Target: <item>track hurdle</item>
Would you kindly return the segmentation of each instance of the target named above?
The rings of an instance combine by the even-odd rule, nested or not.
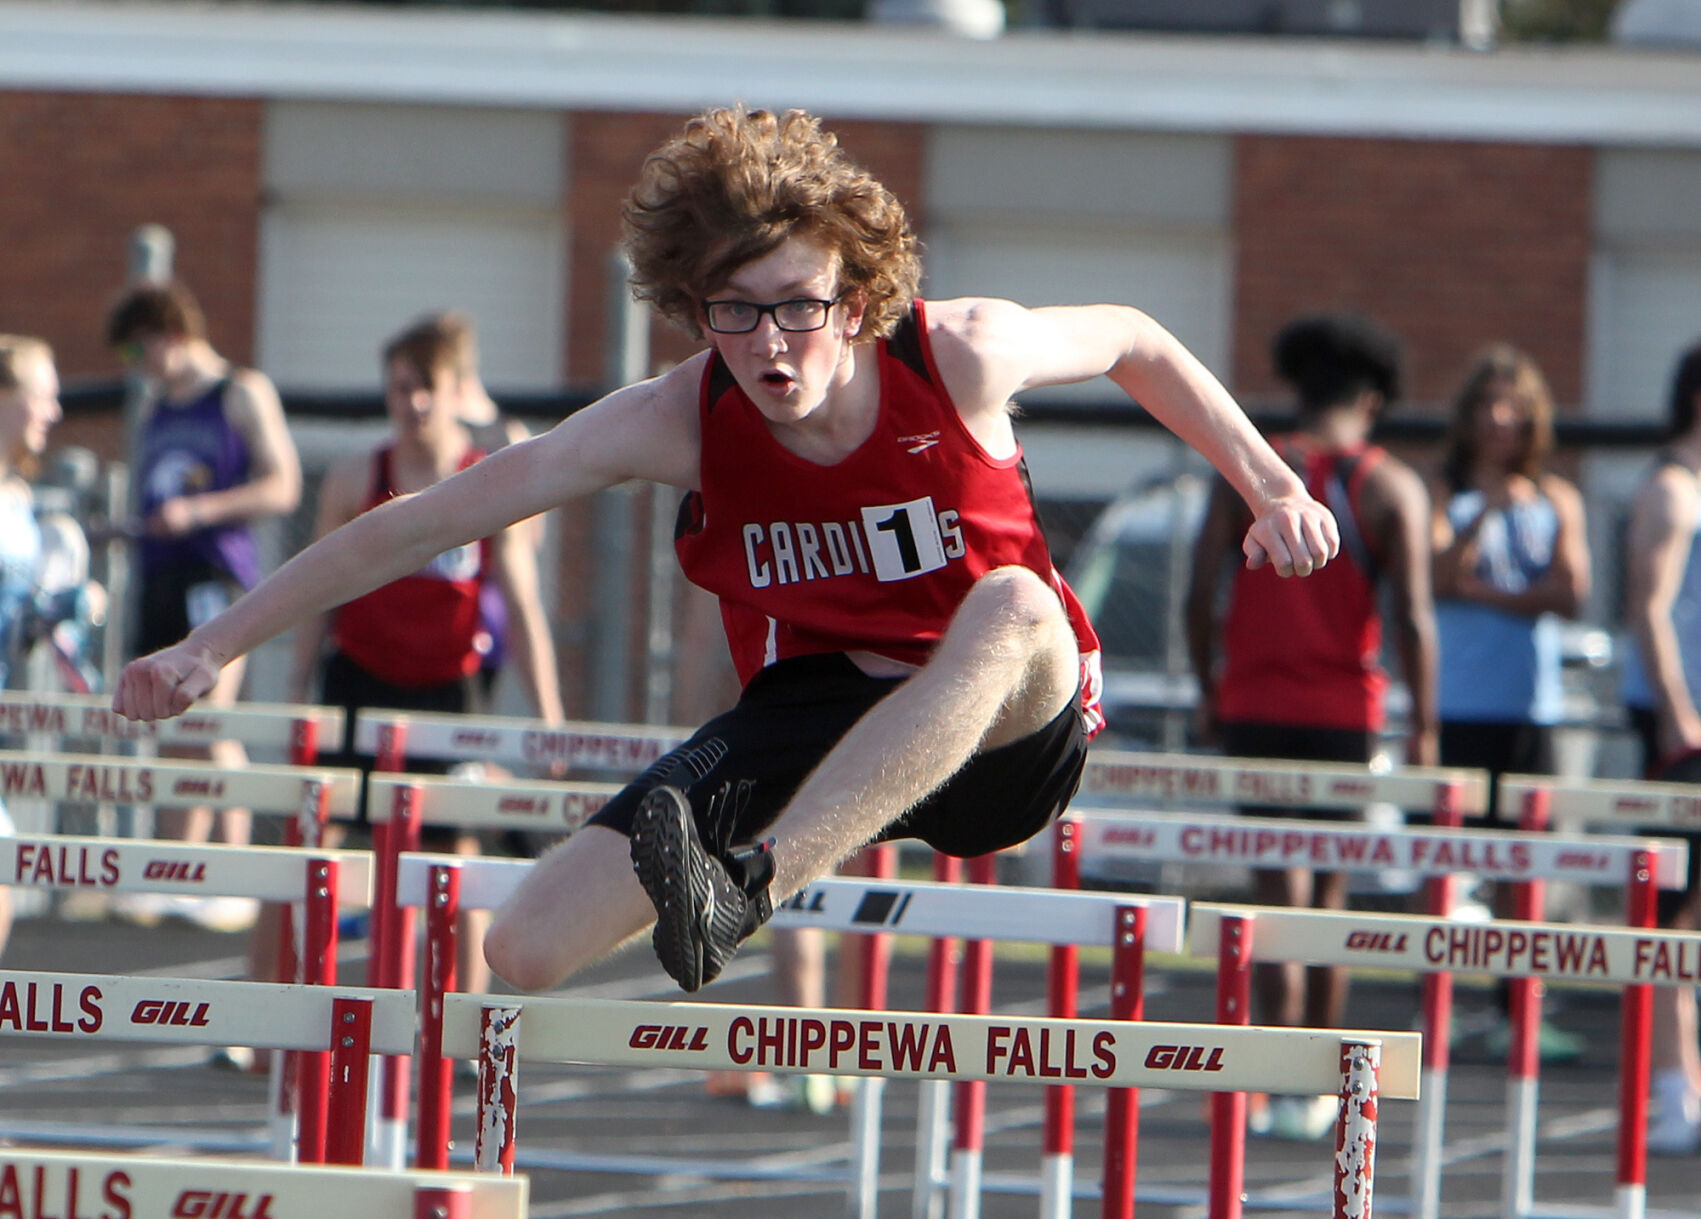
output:
[[[1109,947],[1113,949],[1113,985],[1129,995],[1140,993],[1143,948],[1174,952],[1180,947],[1185,906],[1181,899],[1011,888],[998,889],[871,878],[830,878],[815,881],[775,909],[774,925],[852,932],[894,932],[939,938],[972,934],[982,939]],[[453,980],[455,914],[462,908],[492,908],[506,899],[530,865],[526,861],[448,858],[429,854],[408,854],[401,859],[399,893],[402,902],[428,909],[428,965],[422,994],[421,1087],[418,1164],[426,1168],[447,1163],[449,1063],[433,1026]],[[873,1216],[879,1169],[878,1085],[866,1110],[852,1119],[857,1162],[850,1176],[852,1214]],[[1125,1191],[1131,1196],[1135,1110],[1130,1102],[1107,1129],[1106,1212]],[[979,1164],[953,1164],[960,1189],[978,1196]],[[1072,1074],[1047,1063],[1041,1072],[1051,1084],[1074,1078]],[[650,1163],[651,1171],[679,1170]],[[917,1180],[918,1191],[933,1184]]]
[[[411,993],[360,988],[67,973],[0,971],[0,1035],[216,1046],[237,1044],[260,1048],[329,1053],[331,1066],[322,1119],[314,1115],[311,1125],[321,1146],[310,1145],[304,1116],[303,1159],[358,1165],[363,1161],[368,1055],[410,1047],[415,1034],[414,997]]]
[[[1084,860],[1115,858],[1274,868],[1301,866],[1340,871],[1398,869],[1429,877],[1429,915],[1442,920],[1451,913],[1451,873],[1464,869],[1492,880],[1525,884],[1539,877],[1636,890],[1638,861],[1650,843],[1643,839],[1448,828],[1381,830],[1366,825],[1170,813],[1126,814],[1079,810],[1081,853]],[[1422,973],[1426,1072],[1413,1147],[1413,1214],[1430,1219],[1439,1213],[1442,1147],[1451,1018],[1451,977],[1443,970]],[[1676,843],[1659,851],[1654,883],[1672,889],[1683,885],[1686,851]]]
[[[1505,1208],[1509,1216],[1563,1215],[1569,1219],[1606,1213],[1637,1219],[1646,1207],[1646,1111],[1652,991],[1650,982],[1628,985],[1624,992],[1620,1055],[1620,1118],[1617,1153],[1618,1196],[1611,1211],[1572,1204],[1541,1204],[1533,1195],[1535,1140],[1531,1121],[1526,1117],[1514,1127],[1515,1143],[1509,1151]],[[1540,816],[1587,824],[1655,826],[1689,830],[1701,829],[1701,796],[1694,785],[1684,784],[1601,780],[1560,780],[1552,777],[1507,775],[1501,779],[1501,799],[1537,810]],[[1656,920],[1652,893],[1647,895],[1645,908],[1631,910],[1630,924],[1652,928]],[[1683,859],[1684,843],[1661,843],[1659,855],[1662,872],[1667,854]],[[1515,1059],[1520,1049],[1520,1029],[1515,1023],[1513,1051]],[[1698,980],[1694,969],[1680,984],[1690,985]],[[1525,1060],[1534,1061],[1533,1050],[1524,1049]]]
[[[384,1219],[526,1219],[530,1184],[525,1178],[470,1174],[380,1172],[366,1168],[282,1166],[125,1155],[102,1155],[0,1148],[0,1198],[8,1198],[14,1214],[78,1219],[92,1213],[110,1219],[199,1215],[224,1219],[321,1219],[325,1216],[360,1215]]]
[[[349,769],[254,765],[232,770],[206,761],[0,751],[0,799],[24,798],[47,802],[192,803],[290,816],[297,841],[317,842],[317,829],[328,816],[351,816],[356,806],[359,773]],[[231,875],[221,862],[232,856],[205,856],[185,843],[128,840],[137,851],[152,852],[134,868],[125,888],[191,896],[224,895],[261,896],[238,888],[220,895],[212,886],[254,878]],[[304,891],[298,884],[284,896],[300,914],[301,927],[286,919],[279,970],[293,981],[331,980],[335,962],[333,906],[329,929],[307,926],[308,906],[300,902]],[[55,849],[13,856],[11,870],[15,883],[66,890],[116,889],[104,861],[90,870],[89,855],[79,853],[73,869],[70,856]],[[286,1070],[273,1071],[272,1123],[275,1155],[287,1159],[297,1120],[295,1090],[285,1085]],[[314,749],[315,719],[302,719],[290,738]],[[352,892],[366,896],[369,872],[363,872]],[[307,1063],[308,1080],[323,1072],[322,1059]],[[262,717],[276,729],[277,719]]]
[[[307,853],[295,848],[210,846],[148,840],[90,838],[53,835],[20,835],[0,841],[0,883],[17,888],[57,891],[94,889],[103,892],[195,893],[216,896],[243,896],[269,902],[293,903],[303,911],[297,982],[308,985],[335,985],[338,905],[369,905],[372,857],[366,852]],[[331,1069],[329,1053],[317,1051],[300,1056],[288,1081],[276,1080],[270,1104],[272,1153],[278,1159],[293,1159],[302,1149],[309,1159],[322,1154],[325,1099]]]
[[[443,1048],[455,1058],[475,1054],[480,1060],[479,1144],[474,1162],[483,1171],[507,1170],[512,1164],[519,1060],[734,1070],[817,1071],[873,1077],[1045,1083],[1039,1067],[1049,1053],[1080,1084],[1131,1089],[1156,1085],[1209,1092],[1231,1081],[1238,1087],[1340,1092],[1345,1099],[1335,1167],[1339,1215],[1371,1215],[1376,1108],[1379,1096],[1414,1097],[1420,1074],[1420,1035],[968,1015],[771,1007],[452,995],[445,1003]]]
[[[1232,932],[1247,939],[1245,957],[1329,965],[1369,965],[1422,972],[1467,971],[1503,977],[1566,978],[1627,988],[1626,1016],[1635,1011],[1627,992],[1651,985],[1692,985],[1701,975],[1701,933],[1656,931],[1650,927],[1600,928],[1523,921],[1465,924],[1419,915],[1374,915],[1196,904],[1190,922],[1190,950],[1201,955],[1219,952]],[[1646,1092],[1645,1078],[1621,1083],[1620,1145],[1638,1141]],[[1633,1219],[1645,1212],[1645,1187],[1619,1178],[1614,1214]],[[1534,1212],[1509,1171],[1502,1212],[1509,1219]],[[1643,852],[1638,905],[1651,912],[1652,860]],[[1582,1208],[1568,1206],[1552,1214],[1579,1214]]]

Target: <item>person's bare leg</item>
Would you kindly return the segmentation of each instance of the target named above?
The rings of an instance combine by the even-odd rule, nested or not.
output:
[[[1284,1027],[1299,1026],[1303,1016],[1304,966],[1291,962],[1269,961],[1256,964],[1253,970],[1257,1017],[1260,1023]],[[1303,908],[1311,904],[1313,874],[1307,869],[1258,869],[1253,875],[1253,897],[1255,904],[1268,907]]]
[[[771,829],[777,873],[771,889],[777,901],[821,875],[950,778],[979,750],[1010,743],[1045,727],[1076,694],[1080,664],[1072,631],[1055,593],[1035,574],[1023,568],[1000,568],[984,576],[965,598],[928,663],[862,717],[802,784]]]
[[[1342,1028],[1345,1015],[1348,986],[1347,969],[1336,966],[1311,966],[1306,969],[1305,990],[1305,1026],[1316,1028]],[[1344,911],[1347,905],[1347,873],[1328,872],[1315,874],[1311,902],[1313,909]]]
[[[522,990],[535,991],[557,986],[575,971],[602,958],[649,926],[655,916],[649,900],[632,870],[628,838],[617,831],[594,825],[583,828],[540,858],[527,873],[518,889],[496,913],[484,940],[484,957],[497,977]]]

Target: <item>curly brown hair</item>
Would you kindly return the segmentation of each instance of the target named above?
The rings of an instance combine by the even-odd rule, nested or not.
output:
[[[920,276],[920,248],[901,204],[878,180],[848,159],[817,118],[797,109],[781,115],[737,106],[709,110],[689,121],[682,132],[650,155],[623,208],[624,246],[633,266],[633,293],[694,336],[701,337],[700,304],[742,266],[771,252],[795,234],[810,237],[838,255],[841,290],[860,290],[868,301],[860,339],[888,336],[913,302]]]

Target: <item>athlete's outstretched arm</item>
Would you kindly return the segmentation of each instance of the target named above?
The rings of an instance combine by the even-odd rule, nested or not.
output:
[[[967,299],[930,305],[936,359],[964,414],[1001,404],[1025,389],[1107,376],[1151,414],[1210,461],[1250,507],[1254,520],[1242,546],[1252,568],[1271,561],[1280,575],[1307,575],[1338,553],[1339,535],[1333,516],[1307,493],[1298,475],[1272,450],[1219,380],[1169,332],[1140,310],[1112,304],[1029,309],[1003,300]]]
[[[114,694],[114,709],[129,718],[148,720],[178,715],[211,688],[221,667],[291,626],[419,569],[441,552],[502,531],[510,525],[568,500],[638,477],[685,487],[695,484],[697,466],[696,387],[701,361],[693,359],[655,380],[622,389],[570,417],[548,433],[508,447],[417,494],[397,498],[350,521],[290,560],[226,611],[193,631],[182,643],[132,662],[123,672]]]

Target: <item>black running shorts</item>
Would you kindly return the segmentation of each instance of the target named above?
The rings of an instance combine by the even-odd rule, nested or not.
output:
[[[633,817],[645,793],[683,760],[692,760],[700,777],[686,789],[705,845],[721,850],[757,842],[782,811],[800,784],[859,718],[904,680],[868,677],[841,652],[782,660],[764,669],[749,683],[734,708],[710,721],[679,748],[658,761],[613,798],[589,822],[629,834]],[[1077,702],[1073,700],[1049,725],[1023,739],[977,755],[942,787],[887,828],[879,839],[916,838],[953,857],[974,857],[1021,843],[1039,832],[1064,808],[1078,786],[1086,755],[1086,738]]]

